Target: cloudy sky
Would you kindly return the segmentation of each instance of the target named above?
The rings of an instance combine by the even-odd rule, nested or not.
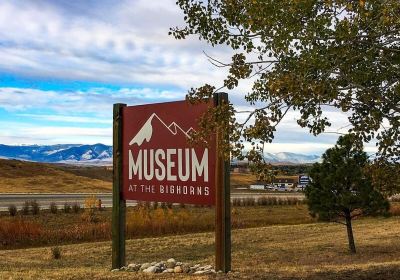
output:
[[[169,27],[183,25],[181,12],[173,0],[154,1],[138,0],[123,0],[119,1],[103,0],[71,1],[67,0],[1,0],[0,8],[0,144],[104,143],[112,144],[112,103],[122,102],[130,105],[179,100],[183,99],[188,89],[207,83],[219,85],[225,75],[224,71],[216,68],[208,62],[203,52],[228,62],[231,52],[225,47],[212,48],[194,37],[188,40],[179,41],[168,35]],[[292,111],[279,126],[275,142],[266,148],[266,152],[295,152],[307,154],[319,154],[335,142],[339,135],[330,133],[315,137],[310,135],[308,131],[297,126],[296,122],[297,114]],[[250,88],[250,83],[244,83],[229,97],[239,109],[247,109],[242,97]],[[327,112],[335,124],[330,130],[335,131],[346,124],[346,116],[339,112]]]

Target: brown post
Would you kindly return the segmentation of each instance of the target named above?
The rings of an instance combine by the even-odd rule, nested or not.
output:
[[[216,211],[215,239],[216,247],[216,256],[215,263],[216,271],[223,271],[225,274],[231,270],[231,218],[230,185],[230,162],[223,157],[219,152],[217,146],[216,175],[216,201],[215,205]],[[214,95],[214,105],[219,106],[222,104],[228,104],[228,97],[227,93],[218,93]],[[221,131],[217,131],[217,144],[221,137],[230,137]]]
[[[113,109],[113,197],[112,220],[112,269],[120,268],[125,265],[125,227],[126,221],[125,217],[126,213],[126,202],[122,198],[122,120],[122,110],[127,104],[114,104]]]

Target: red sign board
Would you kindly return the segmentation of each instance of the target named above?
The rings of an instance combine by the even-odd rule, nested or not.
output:
[[[191,146],[188,142],[192,130],[198,130],[197,121],[211,104],[199,104],[193,105],[185,101],[123,107],[122,116],[122,156],[123,160],[122,173],[123,182],[122,199],[127,200],[156,201],[163,202],[177,202],[181,203],[215,205],[215,175],[216,147],[214,136],[209,146]]]

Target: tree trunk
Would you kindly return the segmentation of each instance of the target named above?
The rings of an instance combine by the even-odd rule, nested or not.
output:
[[[356,249],[354,239],[352,227],[351,218],[351,214],[349,210],[347,210],[346,212],[345,210],[345,214],[347,233],[348,237],[349,247],[351,253],[354,254],[356,253]]]

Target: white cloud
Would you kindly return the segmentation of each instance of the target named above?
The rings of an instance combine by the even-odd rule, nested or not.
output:
[[[223,73],[208,63],[202,52],[206,48],[219,57],[227,57],[224,52],[213,49],[194,38],[180,42],[168,35],[169,27],[182,24],[182,15],[174,1],[158,1],[151,4],[149,1],[122,1],[112,5],[101,5],[102,1],[97,3],[98,10],[82,3],[78,5],[64,1],[60,5],[53,1],[0,1],[0,8],[0,68],[14,73],[34,76],[67,79],[133,83],[162,84],[174,85],[186,89],[192,86],[197,86],[211,79],[215,81],[223,77]]]
[[[13,145],[20,144],[57,144],[62,143],[85,144],[91,144],[100,143],[111,144],[112,140],[112,127],[104,128],[83,127],[73,126],[68,126],[64,127],[58,126],[41,126],[28,123],[23,123],[17,122],[13,123],[7,122],[0,122],[0,143]],[[12,130],[8,129],[13,126]]]
[[[95,88],[85,91],[62,92],[51,90],[48,91],[35,89],[23,88],[0,87],[0,107],[13,112],[18,111],[22,111],[30,109],[53,110],[64,115],[68,112],[70,116],[73,114],[92,114],[100,116],[112,116],[112,103],[125,103],[131,105],[159,102],[170,101],[184,98],[185,93],[166,90],[155,90],[148,88],[130,89],[132,88],[124,88],[117,90],[112,90],[105,88]]]

